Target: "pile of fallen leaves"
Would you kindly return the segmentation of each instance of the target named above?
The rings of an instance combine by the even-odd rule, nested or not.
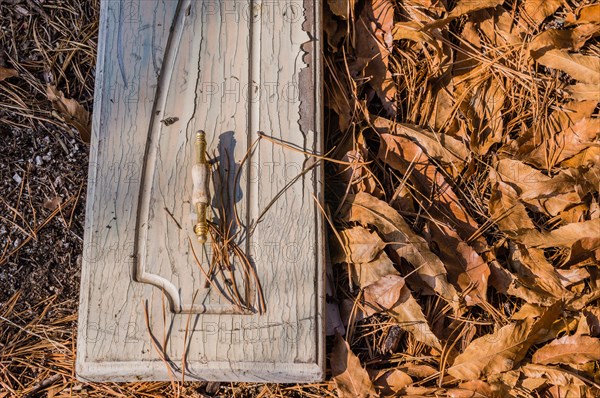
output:
[[[591,397],[600,395],[600,204],[600,121],[598,117],[600,94],[600,4],[554,0],[500,1],[372,0],[328,1],[325,8],[327,129],[330,152],[339,162],[328,166],[328,204],[332,228],[332,268],[328,307],[328,333],[337,335],[329,363],[340,397],[391,395],[470,397]]]

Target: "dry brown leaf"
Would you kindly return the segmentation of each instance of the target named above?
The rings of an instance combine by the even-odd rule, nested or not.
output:
[[[361,100],[357,100],[353,94],[357,89],[357,83],[349,76],[345,74],[335,79],[327,82],[325,93],[325,106],[334,111],[338,116],[338,123],[341,131],[345,131],[350,127],[352,120],[360,106]],[[332,41],[338,40],[334,37],[331,37]],[[329,27],[333,30],[336,27]],[[342,27],[337,30],[342,30]]]
[[[401,291],[405,284],[404,278],[398,275],[388,275],[377,281],[377,282],[366,287],[364,291],[364,298],[366,302],[377,305],[386,310],[391,309],[398,301],[400,297]]]
[[[392,74],[389,68],[389,59],[393,44],[394,7],[390,0],[367,0],[355,24],[356,29],[355,42],[355,52],[357,56],[357,61],[350,64],[351,74],[356,77],[363,75],[368,79],[370,85],[376,92],[382,104],[390,116],[394,117],[396,113],[396,87],[394,83]]]
[[[410,177],[420,186],[425,189],[427,187],[431,189],[435,185],[447,186],[448,184],[444,181],[443,176],[437,177],[440,174],[435,165],[430,159],[434,159],[442,165],[445,165],[447,170],[453,170],[457,172],[463,168],[464,162],[454,157],[451,152],[444,149],[441,154],[435,153],[433,148],[432,154],[428,157],[426,148],[415,140],[402,134],[392,134],[380,133],[382,140],[378,155],[381,160],[395,169],[405,174],[410,174],[411,170],[415,175]],[[455,195],[446,199],[460,206],[457,202]],[[445,162],[445,159],[455,159],[455,162]],[[460,219],[466,219],[466,215],[462,215]],[[441,188],[440,192],[445,192]]]
[[[574,177],[564,172],[560,172],[555,177],[550,177],[538,170],[520,161],[507,158],[503,158],[496,163],[495,172],[490,177],[493,181],[500,180],[512,186],[516,191],[520,199],[526,202],[532,201],[542,196],[552,196],[572,192],[577,181]]]
[[[594,336],[600,336],[600,307],[589,307],[583,310],[583,314],[586,319],[587,328],[589,329],[589,335]]]
[[[575,332],[575,335],[583,335],[588,336],[592,335],[590,329],[589,325],[586,318],[585,314],[581,314],[578,321],[577,328]]]
[[[600,34],[600,25],[595,23],[593,24],[584,24],[580,25],[573,29],[572,34],[573,45],[573,49],[577,51],[581,49],[589,39],[596,37]]]
[[[550,133],[556,149],[549,151],[550,155],[548,156],[552,161],[547,168],[552,168],[555,164],[574,156],[588,147],[595,144],[592,143],[600,134],[600,118],[591,117],[598,102],[599,101],[592,100],[570,103],[565,105],[563,109],[558,110],[552,113],[550,119],[550,123],[553,128]]]
[[[544,397],[551,398],[597,398],[600,391],[598,390],[592,391],[587,385],[579,386],[565,385],[567,386],[552,386],[545,390],[545,394]]]
[[[397,212],[385,202],[365,193],[359,193],[355,195],[349,195],[344,205],[343,213],[348,220],[358,222],[364,225],[372,225],[376,227],[383,238],[396,253],[399,257],[404,258],[411,263],[422,280],[443,298],[447,301],[456,305],[458,304],[458,297],[454,288],[447,280],[445,267],[438,257],[430,251],[425,240],[414,232]]]
[[[417,182],[421,184],[426,185],[435,181],[436,167],[429,159],[425,148],[407,135],[380,133],[382,140],[378,155],[381,160],[402,173],[408,173],[413,167],[420,174],[418,178]],[[458,170],[462,169],[464,161],[455,157],[450,151],[443,149],[442,156],[446,159],[451,159],[456,158],[457,162],[444,162],[439,157],[435,157],[436,153],[432,153],[431,159],[434,159],[451,168]],[[398,128],[402,129],[403,125]]]
[[[580,311],[596,301],[596,300],[600,299],[600,289],[593,289],[591,292],[580,296],[566,304],[569,310]]]
[[[589,218],[593,220],[594,219],[599,219],[600,217],[600,201],[592,201],[592,202],[589,207],[590,211],[589,214]]]
[[[600,167],[600,146],[593,146],[589,147],[571,158],[561,162],[560,167],[563,168],[575,168],[584,167],[586,168],[592,166]]]
[[[482,44],[479,27],[470,17],[464,24],[460,38],[459,47],[455,57],[456,59],[451,72],[451,81],[453,90],[451,103],[456,105],[464,116],[468,114],[471,108],[470,103],[472,88],[482,76],[482,64],[479,60]],[[461,139],[471,138],[467,131],[467,124],[472,125],[471,120],[465,120],[463,123],[462,131],[459,130]]]
[[[488,377],[487,380],[496,390],[502,392],[501,397],[507,396],[516,398],[516,395],[514,395],[514,389],[519,381],[521,376],[520,370],[511,370],[498,374],[493,374]]]
[[[481,380],[473,380],[458,384],[458,388],[448,390],[447,396],[454,398],[475,398],[490,397],[499,396],[493,390],[491,386],[487,383]]]
[[[572,169],[561,171],[554,176],[550,177],[518,160],[505,158],[496,163],[495,172],[490,173],[490,178],[493,183],[500,180],[508,184],[515,189],[519,200],[526,203],[536,211],[554,216],[567,208],[580,203],[585,195],[592,190],[598,189],[581,170]]]
[[[485,396],[492,397],[493,393],[491,386],[487,383],[483,381],[479,380],[474,380],[465,382],[459,384],[459,388],[466,389],[475,392],[475,397],[480,396]]]
[[[330,10],[336,15],[340,17],[345,20],[349,19],[349,18],[352,13],[354,9],[355,4],[355,0],[327,0]]]
[[[368,263],[374,260],[384,248],[385,244],[377,234],[359,226],[350,228],[339,231],[339,236],[343,242],[339,242],[342,246],[341,250],[332,251],[332,261],[334,264],[343,262],[350,263]]]
[[[352,352],[348,343],[339,335],[337,335],[335,345],[331,355],[331,369],[333,378],[337,387],[338,396],[341,398],[354,398],[377,397],[376,392],[367,372],[362,366],[357,356]]]
[[[529,50],[531,57],[542,65],[565,72],[578,81],[591,84],[600,84],[600,60],[598,57],[571,53],[568,52],[567,48],[572,48],[573,44],[570,32],[551,29],[541,33],[533,39],[530,45]]]
[[[564,4],[564,0],[525,0],[523,7],[524,11],[534,24],[535,29],[549,16],[553,14]]]
[[[575,22],[578,23],[595,23],[600,24],[600,4],[592,4],[583,7],[579,10],[577,18]]]
[[[476,339],[467,347],[463,353],[457,356],[453,364],[448,370],[449,374],[459,379],[474,380],[488,375],[502,372],[512,369],[525,357],[530,346],[536,343],[540,338],[540,334],[545,333],[561,312],[562,303],[556,303],[550,307],[537,319],[529,318],[509,324],[501,328],[494,333]]]
[[[552,112],[548,118],[547,129],[542,137],[539,130],[529,131],[510,145],[518,146],[516,153],[517,158],[527,163],[546,170],[550,170],[557,164],[577,154],[592,145],[593,141],[600,132],[600,119],[592,117],[597,101],[573,101]]]
[[[325,103],[327,107],[335,112],[338,116],[338,123],[341,131],[346,131],[349,127],[352,120],[354,109],[354,104],[348,100],[349,96],[344,95],[344,90],[336,86],[336,88],[332,90],[327,90],[327,94],[325,97]]]
[[[374,284],[368,285],[364,292],[364,302],[363,317],[370,316],[383,310],[398,322],[398,326],[412,334],[415,339],[440,351],[442,349],[440,341],[431,330],[429,325],[419,305],[412,295],[409,289],[405,284],[404,279],[398,275],[389,275],[382,278]]]
[[[18,72],[15,69],[9,68],[0,67],[0,82],[8,78],[15,77],[19,76]]]
[[[438,248],[437,252],[439,257],[443,261],[448,272],[448,277],[449,281],[460,288],[463,293],[466,305],[470,306],[486,302],[487,289],[490,272],[489,266],[475,250],[461,239],[455,231],[444,225],[432,222],[430,225],[430,231],[431,235],[429,241],[430,246],[434,245]]]
[[[522,46],[524,33],[522,24],[515,23],[514,11],[509,11],[501,7],[494,9],[489,9],[477,12],[472,15],[471,19],[478,22],[479,29],[492,45],[499,47],[499,50],[504,47],[511,46]]]
[[[599,361],[591,361],[584,364],[578,365],[574,365],[568,366],[576,370],[586,377],[592,377],[596,376],[599,372],[598,367]],[[594,398],[598,397],[600,393],[600,385],[599,383],[597,392],[598,394],[594,395]]]
[[[473,19],[469,18],[465,23],[461,34],[460,49],[456,54],[456,60],[457,64],[453,69],[453,79],[455,84],[457,97],[462,98],[466,96],[466,92],[468,85],[465,83],[471,78],[476,77],[477,72],[481,70],[482,65],[477,56],[477,52],[481,50],[482,42],[479,31],[479,27]]]
[[[73,99],[67,99],[62,92],[52,85],[47,85],[46,95],[65,122],[77,129],[83,141],[89,144],[91,136],[91,125],[90,116],[83,106]]]
[[[427,378],[436,374],[438,370],[432,366],[423,364],[417,364],[410,362],[402,367],[401,369],[411,376],[421,379]]]
[[[600,25],[588,23],[580,25],[572,29],[550,29],[546,30],[534,38],[530,45],[530,51],[538,52],[542,52],[549,49],[562,50],[579,51],[588,40],[596,36],[600,33]]]
[[[378,154],[378,158],[401,173],[409,175],[416,188],[414,194],[417,202],[423,202],[429,214],[452,227],[464,241],[471,238],[478,229],[478,225],[464,208],[461,202],[451,187],[432,161],[433,160],[446,168],[446,171],[456,173],[463,168],[464,162],[469,152],[462,142],[450,136],[441,134],[437,135],[411,125],[394,123],[386,119],[380,118],[374,118],[373,123],[376,128],[380,129],[381,143]],[[478,239],[471,243],[475,250],[480,253],[487,250],[487,243],[482,239]],[[385,134],[391,130],[398,134]]]
[[[567,86],[564,89],[568,96],[573,99],[579,101],[591,101],[600,102],[600,88],[597,84],[575,83],[575,84]]]
[[[498,75],[489,74],[489,64],[482,64],[480,53],[484,51],[482,47],[482,40],[491,42],[492,47],[504,47],[520,40],[510,14],[502,10],[485,10],[474,13],[464,25],[460,39],[460,49],[457,53],[455,65],[452,72],[452,80],[455,90],[454,95],[463,114],[470,134],[470,148],[480,154],[485,154],[494,143],[500,142],[502,135],[502,128],[503,122],[501,112],[506,98],[504,78]]]
[[[410,140],[419,146],[423,152],[430,158],[442,163],[444,165],[452,166],[459,171],[463,168],[465,163],[470,156],[469,151],[465,144],[455,138],[445,134],[438,134],[414,125],[403,123],[397,123],[381,117],[372,117],[372,123],[377,128],[386,129],[394,132],[393,137],[401,137]]]
[[[443,389],[436,387],[409,386],[405,390],[405,394],[401,396],[404,398],[414,398],[435,397],[440,396],[444,391]]]
[[[571,385],[581,386],[585,384],[577,375],[556,367],[536,364],[525,364],[520,368],[524,375],[528,377],[537,378],[541,377],[547,380],[549,384],[562,386]]]
[[[459,0],[451,11],[450,11],[445,18],[436,20],[429,24],[423,29],[431,29],[440,28],[455,19],[463,15],[488,8],[492,8],[504,3],[504,0]]]
[[[404,286],[401,291],[399,299],[395,306],[387,312],[394,317],[399,326],[410,333],[416,340],[425,344],[441,352],[442,346],[437,336],[433,333],[425,316],[419,304],[412,295],[408,287]]]
[[[416,340],[428,345],[440,351],[442,347],[440,341],[431,330],[429,325],[419,305],[412,295],[409,289],[405,284],[403,278],[398,275],[389,275],[382,278],[374,284],[368,286],[364,292],[364,315],[369,316],[379,312],[383,309],[389,315],[393,317],[401,328],[411,333]]]
[[[533,391],[537,390],[541,387],[546,385],[546,380],[542,378],[523,378],[520,383],[523,388],[529,391]]]
[[[529,286],[535,286],[550,294],[557,299],[567,299],[573,296],[563,285],[560,276],[552,264],[546,260],[543,250],[532,248],[510,242],[509,246],[510,250],[510,261],[513,268],[519,276],[520,280]]]
[[[363,288],[376,282],[384,276],[392,274],[398,274],[392,262],[386,253],[383,250],[373,261],[366,263],[350,264],[350,271],[353,282],[361,288]]]
[[[495,7],[504,3],[504,0],[458,0],[454,7],[448,15],[448,17],[457,17],[476,11]]]
[[[456,110],[455,101],[456,96],[451,74],[452,64],[445,61],[451,57],[445,55],[440,68],[441,77],[433,80],[427,90],[430,97],[427,101],[422,112],[429,115],[427,119],[427,125],[437,131],[446,133],[446,134],[462,138],[466,137],[464,123],[460,120],[456,119],[455,114]],[[444,49],[449,46],[443,45]]]
[[[504,83],[493,76],[492,76],[483,84],[478,84],[471,91],[469,98],[469,104],[467,116],[472,133],[471,138],[471,148],[477,151],[478,155],[486,155],[491,146],[502,141],[504,127],[503,126],[502,111],[504,102],[506,97],[504,89]]]
[[[595,337],[579,335],[573,335],[563,337],[552,341],[539,349],[533,354],[532,362],[545,365],[561,363],[564,364],[583,364],[592,361],[596,361],[600,360],[600,339]]]
[[[506,98],[506,89],[507,83],[504,77],[490,73],[490,63],[483,63],[479,54],[484,51],[480,34],[490,42],[492,47],[503,48],[509,46],[521,46],[520,33],[513,20],[512,14],[504,10],[484,10],[476,13],[466,22],[461,35],[460,50],[457,54],[456,66],[454,67],[452,80],[454,84],[455,96],[459,101],[459,107],[465,117],[466,125],[470,134],[470,147],[479,154],[484,154],[488,152],[491,146],[502,141],[503,135],[503,119],[502,112]]]
[[[370,170],[367,164],[368,150],[362,132],[357,137],[355,145],[356,149],[349,150],[341,159],[345,162],[351,163],[351,165],[340,165],[341,176],[347,184],[351,186],[350,192],[359,192],[357,191],[367,192],[379,197],[383,194],[381,187],[374,175]]]
[[[383,396],[396,396],[407,386],[413,383],[412,378],[407,374],[399,369],[383,370],[369,369],[368,371],[378,392]]]
[[[418,23],[422,26],[427,24],[440,17],[446,11],[446,7],[441,0],[405,0],[401,3],[403,9],[407,15],[407,19]],[[430,12],[424,12],[424,10],[428,10]]]
[[[481,395],[471,390],[459,388],[452,388],[448,389],[445,396],[446,396],[450,398],[473,398],[477,397]]]
[[[556,271],[559,275],[559,277],[563,286],[568,287],[577,284],[590,277],[590,274],[585,267],[579,268],[575,268],[573,267],[569,269],[556,269]]]
[[[431,33],[421,30],[421,26],[416,22],[411,21],[407,22],[399,22],[394,24],[393,31],[393,37],[395,41],[404,40],[411,40],[423,46],[426,44],[430,45],[435,51],[438,63],[441,63],[444,55],[441,46]]]
[[[579,321],[578,317],[573,317],[569,315],[564,315],[558,319],[553,323],[549,329],[542,333],[541,337],[538,342],[538,344],[545,343],[551,341],[555,339],[559,336],[563,336],[566,334],[571,333],[577,328]],[[564,307],[568,310],[570,310],[568,304]]]
[[[527,302],[521,306],[517,312],[513,313],[510,319],[513,320],[521,320],[525,319],[529,317],[538,317],[544,312],[544,307]]]
[[[444,2],[440,0],[406,0],[405,3],[410,6],[415,7],[422,7],[432,11],[435,10],[440,10],[445,11]]]
[[[458,53],[447,41],[446,32],[442,31],[421,29],[424,23],[429,23],[430,20],[421,21],[419,17],[413,17],[413,23],[419,25],[419,30],[434,40],[429,40],[430,46],[434,46],[435,52],[433,57],[428,54],[432,52],[424,46],[419,59],[426,58],[429,70],[428,75],[432,77],[424,88],[425,97],[423,105],[414,111],[420,113],[421,124],[426,125],[438,132],[463,137],[464,123],[456,118],[456,95],[452,78],[453,60]]]
[[[503,268],[496,262],[490,262],[490,276],[489,283],[499,292],[503,294],[517,297],[522,299],[529,303],[545,306],[550,306],[558,300],[546,292],[540,289],[535,285],[531,286],[509,271]],[[531,315],[531,313],[527,313],[526,315]]]
[[[524,205],[518,201],[518,195],[515,189],[511,186],[501,181],[495,181],[489,202],[489,208],[490,216],[500,230],[510,236],[514,237],[528,230],[535,229],[535,226],[529,216]],[[495,179],[492,172],[490,176],[493,183]]]
[[[528,231],[519,237],[519,241],[523,244],[528,246],[541,248],[558,247],[564,247],[579,250],[594,251],[600,247],[600,219],[590,220],[579,223],[568,224],[548,232],[532,231]]]
[[[590,211],[590,206],[587,205],[587,203],[582,203],[566,209],[558,214],[561,220],[563,225],[585,221],[586,218],[588,218],[587,215]]]
[[[329,8],[323,7],[323,31],[327,40],[328,48],[331,52],[338,52],[343,39],[347,36],[347,24],[343,21],[338,21]],[[338,94],[336,89],[335,95],[330,90],[326,90],[325,106],[332,108],[331,99],[332,96],[341,96],[344,94]],[[328,82],[327,86],[331,86],[333,82]],[[350,101],[346,100],[348,103],[348,108],[350,105]]]

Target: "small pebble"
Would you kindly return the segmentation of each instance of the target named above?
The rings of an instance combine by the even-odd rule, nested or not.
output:
[[[16,173],[15,173],[12,178],[13,178],[13,179],[17,184],[21,184],[22,180],[21,176]]]
[[[39,155],[35,157],[35,162],[37,166],[41,166],[43,163],[43,159],[42,161],[41,155],[40,157]]]
[[[23,15],[27,16],[29,15],[29,11],[25,8],[19,5],[16,5],[15,8],[16,11]]]

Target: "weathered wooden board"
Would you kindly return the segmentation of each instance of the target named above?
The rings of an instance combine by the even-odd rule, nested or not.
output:
[[[324,368],[324,345],[323,226],[317,201],[321,199],[322,172],[308,153],[322,150],[320,43],[320,4],[317,0],[156,1],[126,0],[102,2],[86,223],[81,290],[77,360],[77,373],[81,379],[99,381],[165,380],[185,374],[186,380],[301,382],[322,380]],[[192,201],[191,167],[195,161],[193,140],[198,129],[206,130],[209,153],[213,165],[210,222],[231,225],[236,244],[247,254],[262,288],[266,309],[259,314],[257,301],[244,313],[213,286],[207,286],[200,266],[208,264],[215,251],[196,242],[193,228],[197,217]],[[247,284],[251,297],[258,297],[258,287]],[[244,277],[236,264],[235,276]]]

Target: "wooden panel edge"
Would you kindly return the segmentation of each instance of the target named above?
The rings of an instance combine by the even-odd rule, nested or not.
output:
[[[241,382],[305,383],[322,381],[324,377],[324,371],[318,363],[287,363],[281,364],[270,363],[238,362],[236,369],[232,369],[230,362],[213,362],[210,370],[202,368],[202,378],[189,374],[185,375],[185,381],[212,381],[235,380]],[[92,362],[78,361],[76,371],[77,379],[83,382],[124,382],[147,381],[171,381],[171,375],[162,361],[111,362],[96,363]],[[192,370],[203,366],[203,363],[195,362],[190,362],[189,366]],[[176,374],[177,380],[181,380],[182,374]]]
[[[305,10],[310,10],[307,20],[312,31],[311,33],[314,38],[314,47],[312,64],[315,87],[314,94],[314,124],[318,140],[316,152],[320,154],[324,152],[325,141],[324,136],[324,120],[322,99],[324,87],[323,80],[323,58],[322,21],[322,2],[315,0],[304,0]],[[316,381],[323,381],[325,377],[326,363],[326,289],[325,285],[326,271],[326,232],[324,215],[315,203],[317,213],[315,218],[317,225],[318,239],[317,243],[318,253],[316,257],[318,279],[317,284],[317,301],[316,305],[317,327],[317,365],[320,369],[320,376]],[[321,206],[325,204],[324,191],[324,168],[321,164],[315,173],[317,181],[315,186],[316,190],[315,194]]]
[[[92,226],[94,202],[96,183],[89,184],[89,180],[92,176],[92,181],[96,181],[95,177],[97,172],[100,131],[102,98],[104,94],[102,90],[104,75],[105,48],[107,40],[109,16],[108,11],[108,2],[102,1],[100,5],[100,13],[96,70],[94,89],[94,111],[92,115],[92,126],[88,173],[88,183],[86,197],[85,219],[80,281],[78,313],[76,356],[76,363],[87,357],[86,330],[89,309],[90,273],[92,265],[86,256],[86,249],[91,249],[91,241],[92,237],[91,230]]]

